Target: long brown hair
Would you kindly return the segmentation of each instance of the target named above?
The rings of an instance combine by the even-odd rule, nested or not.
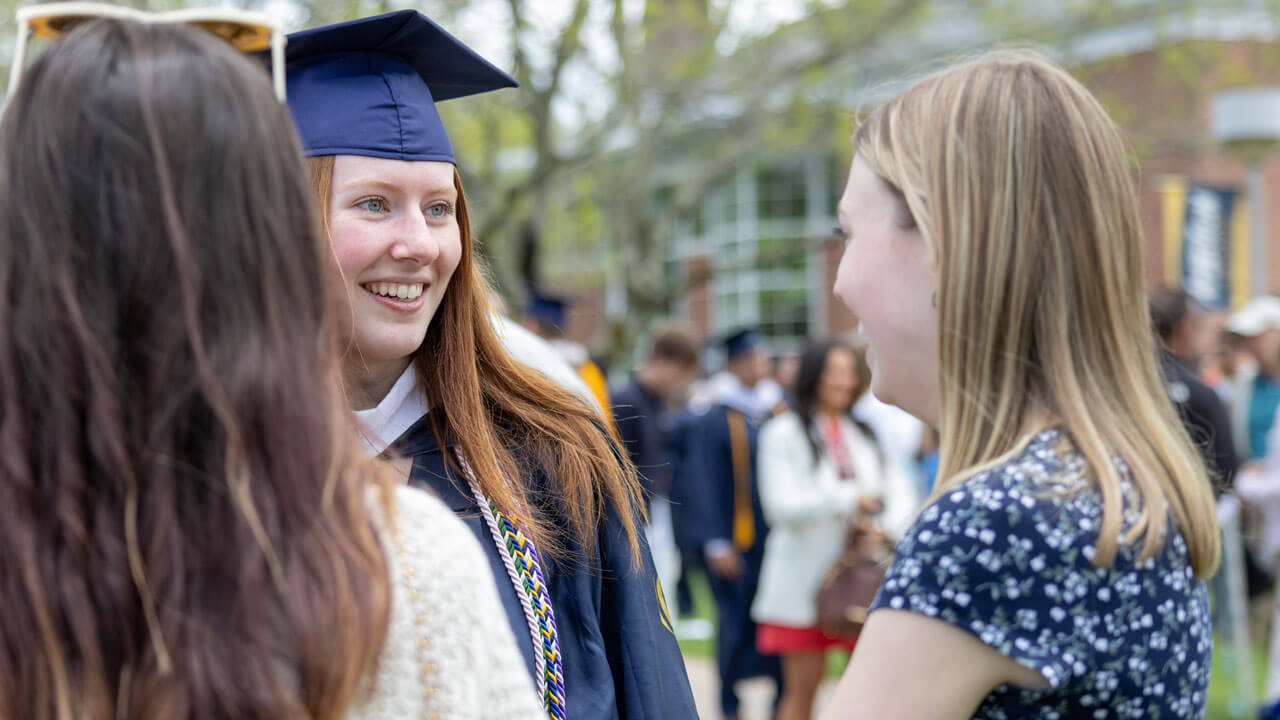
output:
[[[1034,53],[1001,51],[928,77],[871,113],[854,136],[855,153],[899,196],[937,258],[941,408],[941,464],[935,496],[1024,446],[1029,433],[1047,425],[1060,425],[1087,460],[1104,505],[1095,563],[1108,567],[1122,542],[1140,542],[1142,558],[1161,550],[1171,524],[1184,536],[1195,573],[1204,579],[1217,567],[1221,546],[1210,483],[1203,463],[1179,421],[1160,378],[1144,293],[1140,228],[1134,179],[1123,138],[1100,104],[1071,75]],[[1125,530],[1121,477],[1112,459],[1118,456],[1126,462],[1141,504],[1136,521]]]
[[[369,514],[366,468],[342,399],[333,318],[341,297],[328,281],[328,251],[316,227],[304,166],[289,117],[260,69],[205,32],[183,27],[97,20],[78,28],[33,63],[0,128],[0,503],[0,717],[48,720],[279,718],[338,719],[362,690],[385,637],[389,610],[388,568]]]
[[[428,398],[433,430],[442,443],[453,442],[470,464],[484,493],[505,512],[523,521],[538,546],[563,558],[566,539],[575,538],[591,553],[595,546],[600,523],[610,504],[617,510],[634,558],[639,559],[638,522],[642,519],[641,492],[634,466],[615,443],[598,411],[542,374],[511,358],[494,330],[486,282],[475,258],[465,196],[460,178],[455,169],[454,180],[458,196],[457,214],[462,246],[461,259],[414,361]],[[335,156],[317,156],[309,159],[313,189],[326,227]],[[551,479],[553,498],[538,492],[524,480],[539,470]],[[556,502],[569,523],[561,528],[552,515],[540,510]],[[457,469],[451,454],[445,459]],[[511,449],[523,450],[518,458]]]

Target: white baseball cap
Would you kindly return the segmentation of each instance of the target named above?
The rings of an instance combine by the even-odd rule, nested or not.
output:
[[[1255,336],[1269,329],[1280,328],[1280,298],[1269,296],[1255,298],[1250,301],[1240,310],[1232,315],[1227,324],[1227,328],[1230,332],[1244,336]]]

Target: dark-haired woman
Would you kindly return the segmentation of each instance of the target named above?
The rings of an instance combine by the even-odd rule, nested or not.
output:
[[[437,101],[512,86],[514,81],[418,12],[409,10],[294,33],[289,39],[289,104],[300,130],[322,216],[347,290],[352,325],[343,370],[348,396],[362,423],[367,450],[394,458],[407,482],[435,491],[481,541],[511,628],[550,717],[588,720],[689,718],[697,716],[684,666],[643,535],[636,472],[605,431],[599,411],[507,354],[495,333],[484,279],[477,261],[455,155],[435,107]]]
[[[903,527],[912,501],[888,472],[873,435],[849,415],[854,402],[869,386],[870,374],[860,354],[851,346],[834,340],[812,343],[801,356],[794,388],[794,409],[765,423],[760,431],[759,482],[762,507],[771,529],[766,544],[759,588],[751,612],[758,625],[757,645],[763,653],[782,656],[783,683],[777,713],[778,720],[810,720],[815,695],[823,676],[826,652],[831,649],[853,650],[854,639],[829,634],[816,626],[815,599],[823,576],[839,557],[847,528],[858,520],[884,517],[891,535]]]
[[[341,297],[329,278],[330,250],[318,232],[296,135],[263,70],[201,29],[100,19],[79,26],[32,63],[0,124],[0,474],[0,717],[27,720],[387,720],[405,718],[536,718],[542,714],[501,612],[476,541],[440,502],[420,492],[393,488],[358,446],[339,385],[336,322]]]

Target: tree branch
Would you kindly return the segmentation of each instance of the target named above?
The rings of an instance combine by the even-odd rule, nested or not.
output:
[[[517,80],[524,89],[533,90],[531,79],[532,73],[525,50],[523,39],[524,12],[522,0],[509,0],[508,4],[511,11],[512,24],[510,41],[512,46],[514,69]]]
[[[577,0],[570,18],[561,34],[561,39],[554,56],[554,61],[550,71],[550,81],[545,93],[549,97],[553,97],[558,90],[565,66],[582,47],[581,38],[581,32],[590,8],[590,0]]]

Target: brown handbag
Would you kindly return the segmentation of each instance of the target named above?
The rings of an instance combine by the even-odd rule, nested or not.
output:
[[[815,599],[818,627],[828,633],[852,639],[856,638],[866,620],[870,607],[885,576],[892,553],[882,534],[869,530],[864,523],[857,523],[847,531],[843,552],[823,578]]]

